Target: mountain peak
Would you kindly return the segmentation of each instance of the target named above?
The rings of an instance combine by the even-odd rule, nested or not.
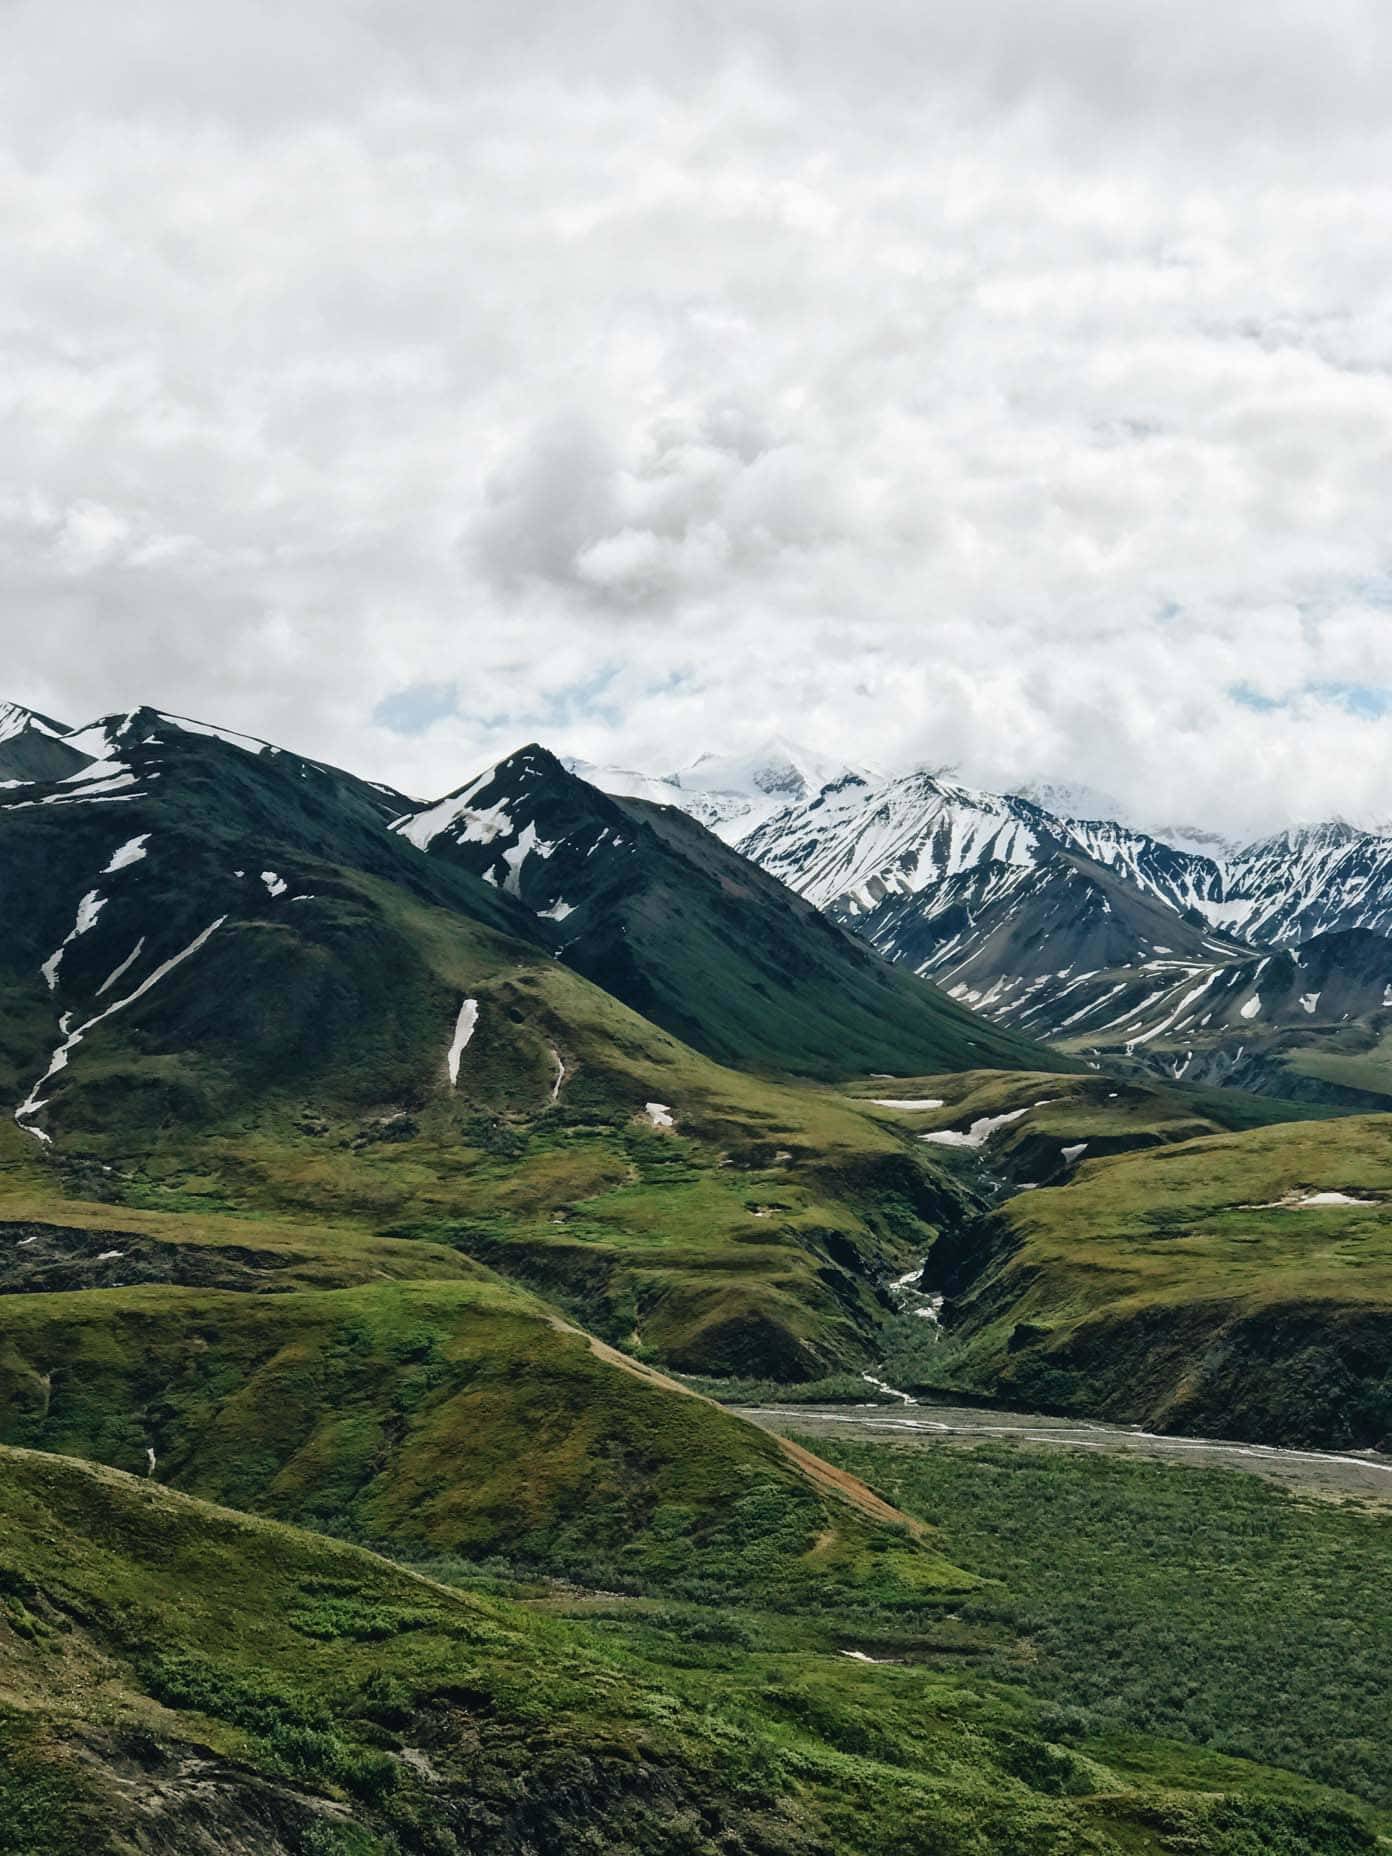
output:
[[[7,702],[0,705],[0,783],[17,784],[62,778],[87,764],[88,756],[66,740],[69,732],[64,725],[23,705]]]
[[[0,744],[28,731],[52,737],[61,737],[69,732],[65,726],[23,705],[11,702],[0,702]]]

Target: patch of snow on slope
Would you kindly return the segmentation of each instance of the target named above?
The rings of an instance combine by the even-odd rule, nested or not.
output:
[[[97,990],[95,997],[99,997],[124,975],[140,956],[145,943],[145,937],[142,935],[126,959],[118,965]]]
[[[289,884],[275,872],[270,870],[263,870],[260,874],[260,878],[267,890],[270,897],[273,898],[285,892]]]
[[[658,1102],[649,1102],[645,1104],[644,1112],[653,1126],[660,1129],[672,1129],[675,1125],[673,1116],[669,1106]]]
[[[101,874],[106,875],[115,873],[143,859],[147,854],[144,847],[151,834],[143,833],[129,840],[115,851]]]
[[[1065,1163],[1070,1166],[1076,1164],[1088,1147],[1088,1142],[1081,1142],[1061,1148],[1061,1154]]]
[[[943,1099],[924,1098],[874,1098],[874,1105],[888,1108],[908,1111],[919,1110],[934,1110],[945,1106]]]
[[[1254,994],[1240,1009],[1240,1016],[1245,1020],[1252,1020],[1260,1014],[1262,1007],[1262,1002],[1260,994]]]
[[[462,1055],[473,1035],[478,1022],[479,1008],[477,1000],[467,997],[462,1003],[458,1014],[451,1044],[447,1056],[447,1068],[451,1087],[457,1087],[458,1074]]]
[[[80,901],[74,926],[57,949],[41,964],[41,970],[51,993],[56,988],[58,971],[65,949],[76,939],[90,930],[106,901],[97,890],[86,892]]]
[[[504,892],[515,896],[519,894],[522,869],[530,856],[535,855],[544,859],[549,858],[557,847],[555,843],[538,840],[535,822],[528,822],[518,835],[516,842],[502,852],[504,863],[509,867],[503,886]]]
[[[87,1033],[104,1020],[124,1010],[148,992],[173,969],[201,948],[227,917],[221,916],[215,920],[188,945],[158,967],[130,993],[124,996],[74,1030],[67,1030],[71,1015],[64,1014],[59,1026],[64,1039],[52,1055],[48,1069],[31,1090],[29,1095],[14,1113],[14,1119],[19,1126],[46,1145],[51,1143],[51,1137],[41,1129],[25,1126],[27,1119],[45,1108],[38,1092],[55,1076],[67,1067],[69,1055]]]
[[[1320,1191],[1308,1195],[1298,1201],[1298,1208],[1315,1208],[1338,1205],[1367,1207],[1378,1204],[1379,1200],[1368,1198],[1362,1198],[1336,1191]]]
[[[1299,1001],[1302,1009],[1308,1014],[1312,1015],[1316,1012],[1321,994],[1317,992],[1302,994]]]
[[[1017,1121],[1030,1112],[1031,1105],[1021,1109],[990,1117],[984,1117],[974,1121],[966,1132],[943,1130],[926,1133],[918,1137],[924,1142],[962,1148],[977,1149],[982,1148],[998,1129]]]
[[[539,912],[539,918],[561,922],[574,912],[575,906],[567,903],[559,899],[548,908]]]

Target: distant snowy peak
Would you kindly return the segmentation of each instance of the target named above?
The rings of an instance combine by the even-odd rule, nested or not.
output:
[[[632,797],[658,804],[682,805],[683,795],[676,783],[676,776],[652,776],[629,769],[591,763],[575,757],[564,757],[561,764],[576,777],[614,797]]]
[[[876,785],[851,776],[767,820],[739,842],[740,850],[820,907],[851,918],[873,910],[887,895],[915,893],[986,862],[1032,865],[1047,834],[1048,820],[1025,803],[965,788],[922,770]]]
[[[68,731],[66,727],[37,712],[15,703],[0,703],[0,744],[26,732],[40,733],[55,738],[65,735]]]
[[[58,778],[81,767],[86,757],[65,740],[68,732],[62,724],[19,704],[3,703],[0,707],[0,785],[8,786]]]
[[[632,797],[681,808],[727,842],[733,844],[788,807],[813,799],[828,787],[851,778],[869,784],[876,777],[774,735],[753,752],[736,755],[705,754],[684,769],[657,776],[573,760],[564,764],[579,777],[615,797]]]
[[[1125,809],[1115,797],[1090,786],[1062,781],[1035,780],[1014,789],[1014,796],[1024,799],[1055,817],[1079,820],[1100,820],[1121,821],[1125,816]]]
[[[873,777],[836,759],[811,752],[776,735],[752,753],[733,756],[702,755],[690,767],[671,776],[672,782],[683,791],[765,797],[785,805],[809,798],[852,773],[865,780]]]

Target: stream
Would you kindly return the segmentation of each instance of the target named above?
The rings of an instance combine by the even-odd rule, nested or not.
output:
[[[983,1442],[1006,1442],[1034,1448],[1056,1447],[1141,1456],[1193,1466],[1229,1468],[1257,1474],[1304,1493],[1328,1497],[1352,1496],[1392,1506],[1392,1460],[1370,1452],[1344,1454],[1147,1432],[1139,1427],[1081,1419],[917,1402],[897,1409],[873,1405],[776,1405],[733,1407],[736,1414],[778,1434],[812,1439],[839,1436],[866,1441],[927,1448]]]

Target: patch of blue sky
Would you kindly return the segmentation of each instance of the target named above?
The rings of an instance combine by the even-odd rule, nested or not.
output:
[[[1287,710],[1303,702],[1313,701],[1339,706],[1352,716],[1370,720],[1379,719],[1392,712],[1392,687],[1347,681],[1330,680],[1305,683],[1296,689],[1274,697],[1244,682],[1229,685],[1227,695],[1242,706],[1260,713]]]

